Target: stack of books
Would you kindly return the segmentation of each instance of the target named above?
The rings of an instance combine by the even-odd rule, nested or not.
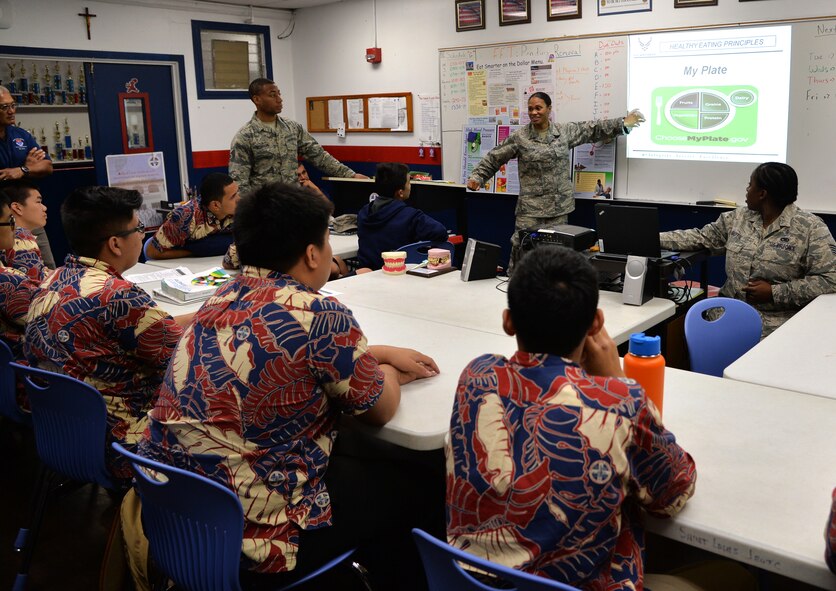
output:
[[[167,298],[179,303],[185,303],[205,300],[212,296],[220,286],[231,280],[230,274],[219,266],[202,272],[178,277],[167,277],[162,280],[160,290],[155,290],[156,294]]]

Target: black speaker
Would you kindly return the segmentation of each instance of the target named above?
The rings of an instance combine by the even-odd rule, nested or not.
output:
[[[461,270],[461,281],[468,281],[492,278],[496,278],[497,266],[501,250],[498,245],[479,241],[469,237],[466,247]]]

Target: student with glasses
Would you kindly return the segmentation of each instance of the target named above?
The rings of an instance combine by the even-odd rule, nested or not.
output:
[[[107,405],[110,433],[106,445],[113,475],[117,478],[129,478],[128,467],[111,456],[110,441],[117,441],[132,448],[147,424],[146,412],[153,406],[166,367],[186,324],[192,319],[190,314],[173,318],[160,308],[143,289],[121,276],[137,263],[142,249],[145,228],[136,215],[143,200],[139,192],[111,187],[85,187],[74,190],[62,204],[61,215],[64,230],[73,253],[67,256],[65,264],[49,275],[32,303],[27,320],[24,351],[30,364],[49,370],[60,369],[66,374],[94,385],[103,395]]]
[[[0,337],[10,348],[15,358],[22,359],[22,339],[25,322],[25,317],[32,299],[38,288],[38,283],[28,278],[26,274],[18,270],[4,265],[0,263]],[[0,189],[0,250],[10,247],[15,242],[15,233],[16,221],[10,209],[11,198]]]
[[[42,150],[33,136],[25,130],[16,126],[16,102],[7,88],[0,86],[0,187],[5,182],[17,180],[24,178],[36,178],[46,176],[52,173],[52,164],[47,154]]]

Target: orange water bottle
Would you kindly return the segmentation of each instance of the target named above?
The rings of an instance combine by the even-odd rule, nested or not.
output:
[[[630,338],[629,345],[629,351],[624,357],[624,371],[627,377],[636,380],[644,389],[648,398],[652,400],[661,416],[663,409],[665,360],[661,353],[661,338],[657,336],[647,336],[643,333],[633,333]]]

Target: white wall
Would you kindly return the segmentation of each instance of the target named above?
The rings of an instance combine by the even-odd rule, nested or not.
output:
[[[214,13],[215,7],[204,5],[200,9],[176,10],[154,6],[128,5],[91,1],[76,3],[63,0],[11,0],[12,16],[10,29],[0,29],[0,55],[5,45],[38,48],[59,48],[81,50],[184,55],[192,148],[196,151],[228,149],[232,136],[251,116],[254,109],[250,100],[197,100],[192,43],[191,20],[199,20],[244,23],[250,12],[223,6],[227,14]],[[286,28],[290,17],[288,12],[255,10],[253,24],[270,26],[274,77],[286,94],[294,95],[292,40],[280,41],[275,37]],[[84,19],[78,16],[84,4],[97,16],[91,20],[91,40],[87,40]],[[294,119],[294,101],[287,100],[286,114]],[[193,2],[183,0],[178,3],[183,6],[193,6]],[[291,40],[300,38],[295,33]]]
[[[498,23],[498,0],[486,0],[487,29],[456,33],[453,0],[377,0],[378,45],[383,51],[383,62],[375,67],[364,61],[365,48],[374,45],[373,0],[345,0],[341,3],[300,10],[293,36],[295,113],[304,113],[304,98],[308,96],[378,92],[439,93],[438,49],[443,48],[590,34],[628,32],[642,29],[724,24],[777,19],[836,15],[836,2],[832,0],[765,0],[754,2],[720,0],[718,6],[673,9],[673,0],[653,0],[652,12],[597,17],[597,0],[583,0],[582,19],[549,22],[546,18],[547,0],[531,0],[532,23],[500,27]],[[322,144],[375,145],[418,145],[419,129],[416,100],[416,131],[412,134],[350,134],[343,140],[332,134],[316,134]]]

